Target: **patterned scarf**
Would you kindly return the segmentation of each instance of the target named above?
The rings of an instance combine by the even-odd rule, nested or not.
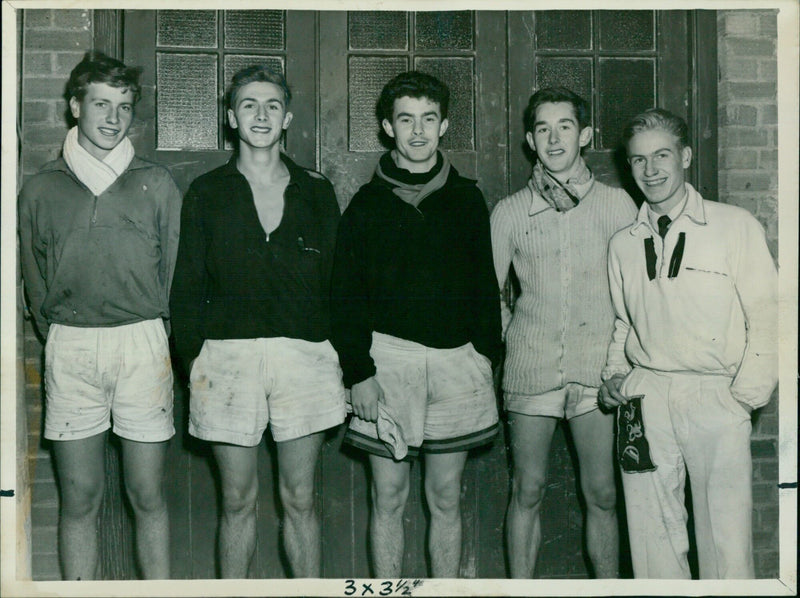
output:
[[[63,147],[63,157],[68,166],[78,179],[88,187],[96,197],[102,194],[128,167],[134,156],[134,149],[130,140],[126,137],[100,161],[89,153],[78,141],[78,127],[74,126],[69,131],[65,139]]]
[[[565,212],[577,205],[585,193],[579,193],[575,186],[584,186],[592,180],[592,172],[581,158],[578,174],[571,177],[563,184],[547,172],[540,161],[537,161],[533,168],[531,179],[534,189],[551,207],[560,212]]]
[[[393,185],[393,193],[409,204],[416,208],[422,200],[444,186],[449,174],[450,166],[448,159],[444,154],[440,154],[443,160],[442,166],[439,172],[434,176],[425,184],[409,184],[392,178],[385,174],[379,162],[376,171],[376,175],[389,183]],[[391,155],[396,165],[395,150],[392,150]]]

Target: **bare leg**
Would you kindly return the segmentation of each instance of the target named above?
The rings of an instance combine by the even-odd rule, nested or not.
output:
[[[403,516],[409,492],[410,478],[410,462],[396,462],[391,459],[374,455],[369,455],[372,477],[372,506],[370,526],[371,549],[375,577],[384,578],[400,577],[404,551],[404,539]]]
[[[256,504],[258,493],[257,460],[257,448],[215,443],[212,448],[220,470],[222,489],[222,512],[219,531],[219,553],[221,577],[239,579],[247,578],[249,566],[254,553],[256,536]]]
[[[105,464],[105,450],[107,431],[86,439],[52,442],[60,486],[59,551],[64,580],[91,580],[96,578],[98,559],[97,521],[104,490]]]
[[[283,524],[283,537],[293,577],[321,577],[321,541],[319,516],[315,508],[315,471],[325,433],[320,432],[289,441],[277,443],[280,495],[285,514]]]
[[[545,491],[550,446],[554,430],[558,420],[552,417],[532,416],[509,412],[510,437],[513,459],[513,482],[506,523],[506,536],[509,554],[510,572],[512,578],[533,578],[534,571],[542,538],[541,533],[540,510]]]
[[[167,506],[164,490],[164,464],[167,447],[167,441],[150,443],[121,439],[122,445],[123,467],[126,491],[134,512],[135,520],[136,550],[143,577],[147,579],[166,579],[170,577],[169,521]]]
[[[586,520],[586,540],[588,553],[594,569],[594,575],[598,578],[617,578],[619,573],[618,567],[619,553],[619,535],[616,511],[616,492],[613,463],[613,416],[596,410],[569,420],[580,464],[580,480],[587,507]]]
[[[456,578],[459,574],[461,555],[461,512],[460,505],[462,476],[467,457],[467,451],[463,452],[425,455],[425,493],[431,516],[429,536],[429,550],[431,557],[432,577]]]

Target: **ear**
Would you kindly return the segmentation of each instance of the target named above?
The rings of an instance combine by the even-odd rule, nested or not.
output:
[[[442,137],[448,128],[449,124],[449,122],[447,118],[446,118],[441,121],[441,122],[439,134],[439,137]]]
[[[293,113],[291,112],[286,112],[283,122],[282,127],[283,131],[284,130],[288,129],[289,126],[292,121],[293,117]]]
[[[532,132],[528,131],[525,136],[528,145],[533,152],[536,152],[536,146],[533,134]]]
[[[388,119],[383,119],[381,123],[383,128],[385,132],[389,137],[393,138],[395,137],[393,127],[391,123],[390,123]]]
[[[593,136],[593,129],[589,126],[585,126],[580,132],[579,137],[580,147],[582,148],[587,146],[590,142]]]
[[[687,146],[681,150],[682,167],[687,170],[690,166],[692,161],[692,151],[691,147]]]
[[[78,119],[80,114],[80,103],[77,98],[73,96],[69,101],[69,105],[72,116],[76,119]]]
[[[238,127],[238,123],[233,110],[229,108],[227,110],[227,115],[229,124],[232,129],[237,129]]]

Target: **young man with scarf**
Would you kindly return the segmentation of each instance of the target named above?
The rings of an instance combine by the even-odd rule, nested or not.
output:
[[[384,132],[395,142],[395,149],[381,156],[374,177],[356,193],[343,215],[339,229],[332,287],[333,338],[343,369],[345,385],[351,388],[352,417],[345,441],[369,453],[372,478],[370,529],[372,562],[375,576],[386,578],[400,577],[404,550],[403,514],[409,491],[411,458],[423,453],[425,461],[425,492],[430,513],[429,553],[434,577],[458,577],[460,568],[461,540],[460,500],[462,475],[469,449],[491,442],[499,426],[491,373],[500,356],[500,311],[492,264],[488,212],[484,199],[474,181],[461,177],[437,146],[448,127],[447,112],[450,92],[442,82],[429,75],[414,71],[400,74],[386,84],[378,101],[378,116]]]
[[[169,524],[162,480],[167,441],[174,433],[172,378],[168,340],[168,299],[178,246],[181,196],[172,178],[164,168],[138,158],[127,135],[140,92],[139,71],[100,53],[88,52],[70,74],[66,94],[71,114],[78,124],[68,131],[61,158],[47,164],[22,187],[19,208],[22,271],[31,311],[38,331],[45,339],[45,438],[52,441],[60,492],[59,552],[65,580],[94,579],[98,562],[97,519],[104,490],[106,436],[110,425],[121,440],[125,487],[134,513],[137,557],[144,578],[169,578]]]
[[[503,384],[513,458],[513,486],[507,513],[506,532],[512,578],[532,578],[541,541],[540,510],[545,491],[549,449],[556,424],[565,417],[569,423],[580,463],[580,486],[586,501],[585,533],[587,549],[596,577],[615,578],[618,574],[618,534],[612,445],[613,417],[598,410],[597,395],[607,344],[613,330],[614,315],[609,294],[606,267],[607,243],[614,233],[634,220],[636,206],[625,192],[596,181],[580,153],[592,138],[589,104],[566,88],[545,88],[532,95],[524,114],[527,143],[538,158],[526,187],[499,202],[492,213],[491,224],[494,263],[500,288],[504,288],[512,262],[522,290],[512,312],[503,302],[503,327],[507,348]]]
[[[634,575],[638,578],[690,578],[688,523],[684,494],[686,474],[690,479],[700,579],[753,578],[752,519],[751,411],[766,405],[777,382],[777,273],[760,223],[745,209],[704,199],[685,179],[692,160],[686,122],[663,109],[652,109],[634,117],[622,132],[633,177],[646,199],[633,223],[612,237],[608,253],[609,286],[617,319],[598,398],[609,408],[619,407],[620,457]]]
[[[333,187],[321,174],[298,166],[281,151],[282,136],[294,117],[289,110],[291,94],[283,74],[260,64],[239,70],[233,77],[228,96],[228,123],[237,135],[237,150],[227,163],[195,179],[186,194],[181,223],[182,230],[171,303],[177,348],[190,373],[190,435],[211,442],[221,479],[222,503],[218,543],[221,575],[225,578],[246,578],[255,549],[259,446],[268,425],[276,443],[279,494],[283,513],[281,534],[293,577],[321,577],[321,522],[315,506],[315,474],[326,430],[345,420],[345,394],[336,352],[329,341],[330,276],[340,213]]]

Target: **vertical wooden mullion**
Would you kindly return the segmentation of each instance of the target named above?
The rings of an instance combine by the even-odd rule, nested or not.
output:
[[[694,182],[698,190],[704,198],[718,200],[718,134],[717,111],[717,53],[716,10],[696,10],[691,13],[690,39],[692,46],[692,95],[690,104],[692,127],[694,134],[692,139],[694,155],[695,175]],[[715,40],[711,43],[704,43],[704,40]]]

